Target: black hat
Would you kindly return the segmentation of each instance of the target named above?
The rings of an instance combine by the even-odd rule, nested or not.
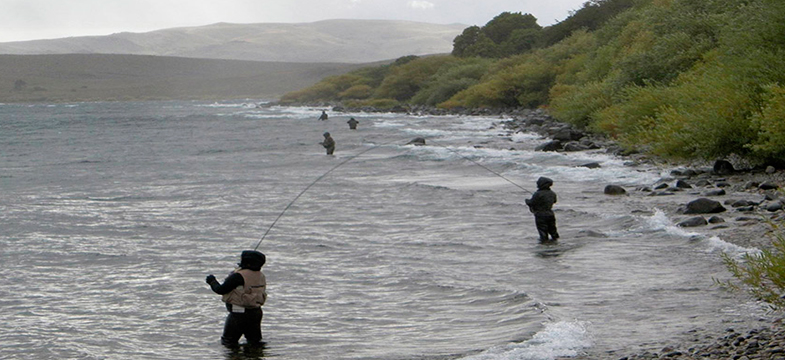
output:
[[[241,255],[241,261],[238,265],[242,268],[257,271],[265,264],[266,258],[264,254],[258,251],[252,250],[244,250]]]
[[[323,134],[325,137],[330,136],[330,133],[328,132],[326,132]]]

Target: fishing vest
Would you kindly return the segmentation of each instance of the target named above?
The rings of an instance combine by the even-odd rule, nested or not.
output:
[[[241,269],[234,272],[242,275],[244,282],[244,286],[239,286],[227,294],[222,295],[222,300],[227,303],[247,308],[257,308],[261,306],[265,303],[267,295],[266,290],[266,280],[264,274],[260,271],[254,271],[247,269]]]

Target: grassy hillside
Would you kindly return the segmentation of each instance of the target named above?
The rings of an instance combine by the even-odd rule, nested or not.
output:
[[[290,24],[280,23],[242,24],[220,23],[206,26],[175,28],[142,33],[119,33],[106,36],[91,36],[29,41],[0,43],[0,54],[26,55],[49,54],[121,54],[166,56],[198,58],[282,62],[301,62],[366,63],[386,60],[408,55],[423,55],[450,52],[453,40],[465,26],[457,24],[446,25],[404,21],[375,20],[327,20],[311,23]]]
[[[357,69],[361,65],[326,63],[313,64],[301,63],[285,63],[196,59],[169,57],[126,55],[0,55],[0,102],[128,100],[179,99],[222,99],[241,98],[274,99],[284,93],[312,85],[320,79]]]
[[[562,23],[544,29],[532,24],[530,15],[503,13],[482,27],[469,27],[461,34],[452,55],[412,59],[404,57],[392,65],[355,71],[326,79],[312,87],[287,94],[281,100],[290,102],[339,101],[347,105],[394,106],[400,104],[420,104],[451,108],[547,107],[558,119],[614,137],[631,150],[645,151],[666,157],[709,160],[736,155],[755,161],[785,166],[785,3],[781,0],[592,0]]]

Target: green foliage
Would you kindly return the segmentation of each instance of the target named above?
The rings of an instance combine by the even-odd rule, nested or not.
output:
[[[782,231],[776,224],[772,224],[774,237],[771,249],[764,249],[758,254],[746,253],[743,257],[743,261],[738,261],[727,254],[723,254],[723,261],[737,281],[728,280],[723,282],[715,279],[716,283],[727,288],[738,291],[746,291],[757,299],[767,302],[774,310],[782,310],[785,306],[785,259],[785,236]]]
[[[328,78],[312,87],[283,98],[311,101],[339,100],[367,104],[372,100],[386,105],[404,103],[473,108],[548,107],[558,119],[615,137],[626,147],[649,151],[665,157],[711,159],[735,154],[746,158],[768,161],[785,158],[785,22],[785,0],[591,0],[564,21],[542,30],[532,15],[517,13],[502,13],[482,27],[471,26],[455,39],[452,56],[404,57],[390,65],[359,70],[343,76]]]
[[[752,119],[753,123],[759,132],[757,140],[749,145],[753,152],[759,157],[769,162],[785,159],[785,87],[778,85],[771,85],[766,87],[762,102],[762,107],[761,111],[753,115]]]
[[[407,62],[402,65],[394,67],[376,90],[373,98],[389,98],[398,101],[407,101],[413,97],[420,89],[422,85],[438,72],[441,67],[458,61],[458,59],[451,56],[444,55],[421,58],[414,61]]]
[[[622,12],[632,7],[638,1],[634,0],[593,0],[585,2],[583,7],[573,13],[566,19],[558,23],[543,29],[540,36],[541,47],[547,47],[555,44],[568,37],[574,32],[582,29],[592,31],[599,28],[612,18]]]
[[[480,80],[487,72],[492,63],[491,60],[479,58],[467,58],[441,67],[423,86],[421,90],[411,99],[411,103],[434,106],[439,104],[449,99],[457,93],[473,85],[477,84]]]
[[[452,55],[459,57],[479,57],[492,58],[505,57],[523,53],[533,48],[539,41],[541,27],[537,23],[537,19],[530,14],[503,12],[490,21],[482,28],[475,26],[465,29],[463,33],[455,38]]]

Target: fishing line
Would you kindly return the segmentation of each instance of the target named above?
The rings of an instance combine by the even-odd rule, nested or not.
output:
[[[338,168],[352,160],[364,154],[381,146],[395,142],[396,140],[377,145],[364,150],[354,155],[347,158],[317,178],[307,186],[285,207],[271,224],[262,236],[254,248],[256,251],[272,229],[283,216],[290,207],[304,194],[313,186],[328,175]],[[456,151],[438,143],[429,138],[429,141],[456,154],[489,172],[505,180],[520,189],[531,194],[532,192],[524,188],[506,177],[476,161],[461,154]]]
[[[277,217],[271,224],[267,230],[262,236],[258,243],[254,248],[256,251],[260,245],[267,235],[290,207],[306,192],[313,186],[332,172],[341,166],[367,152],[387,144],[392,143],[392,140],[391,142],[380,144],[364,150],[361,152],[347,158],[327,171],[312,182],[299,193],[281,212]]]
[[[524,188],[511,180],[476,161],[468,157],[461,154],[455,150],[449,148],[436,142],[437,141],[429,140],[439,146],[448,150],[475,164],[476,165],[503,179],[522,190],[531,194],[532,193],[529,189]]]

